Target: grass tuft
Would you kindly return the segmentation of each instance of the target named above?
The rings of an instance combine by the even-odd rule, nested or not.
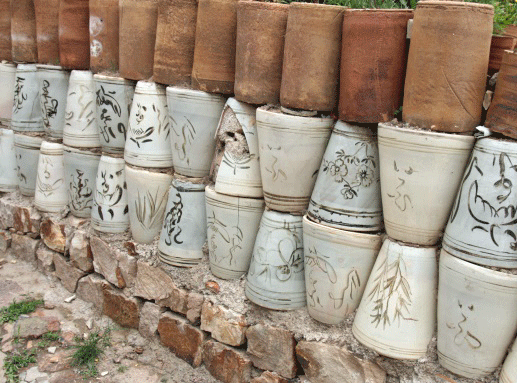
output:
[[[31,298],[18,302],[14,301],[8,306],[0,308],[0,324],[16,321],[21,315],[28,314],[34,312],[38,306],[43,304],[45,302],[42,300],[35,300]]]
[[[82,368],[81,374],[88,377],[93,377],[98,375],[98,372],[96,364],[99,358],[104,352],[105,348],[111,344],[110,329],[108,328],[102,332],[92,332],[86,339],[76,338],[75,340],[77,344],[71,347],[76,349],[75,353],[72,356],[72,365],[78,367]]]
[[[20,353],[13,354],[6,356],[4,362],[5,376],[7,380],[7,383],[19,383],[19,371],[21,368],[28,367],[32,363],[36,363],[36,358],[34,350],[29,351],[25,350]]]

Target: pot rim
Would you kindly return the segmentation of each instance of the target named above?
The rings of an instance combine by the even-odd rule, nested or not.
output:
[[[47,141],[43,141],[40,148],[40,153],[44,155],[47,154],[62,154],[64,149],[64,145],[61,143],[51,142]]]
[[[323,117],[305,117],[286,114],[279,109],[272,109],[267,106],[261,106],[256,111],[256,117],[257,123],[269,121],[286,122],[289,128],[295,127],[299,130],[304,130],[325,129],[332,128],[334,121],[331,116]]]
[[[166,91],[164,86],[160,84],[154,82],[143,80],[141,80],[137,82],[135,89],[135,93],[141,94],[158,95],[163,96],[161,95],[166,95]]]
[[[95,82],[111,83],[115,84],[130,85],[134,87],[135,86],[135,82],[134,81],[117,76],[111,75],[98,74],[94,74],[93,77]]]
[[[17,66],[14,63],[8,62],[4,60],[0,64],[0,71],[5,70],[11,71],[15,71]]]
[[[199,90],[174,86],[167,86],[166,91],[167,97],[176,98],[180,98],[178,97],[189,99],[189,101],[194,100],[194,101],[209,102],[218,103],[225,102],[225,98],[221,95],[216,93],[211,93]]]
[[[64,68],[61,66],[46,64],[36,64],[37,70],[39,70],[44,71],[42,70],[49,71],[60,71],[68,73],[68,71]]]
[[[290,9],[295,9],[297,8],[302,9],[306,9],[310,11],[312,11],[315,9],[327,10],[334,11],[342,11],[340,12],[350,8],[344,7],[346,6],[335,5],[323,4],[315,3],[293,2],[289,4]]]
[[[16,72],[33,72],[37,71],[37,67],[36,64],[19,64],[18,63]]]
[[[28,146],[32,148],[40,148],[42,143],[45,139],[43,137],[31,136],[24,135],[22,134],[16,133],[15,132],[14,137],[15,146],[17,145],[21,145]]]
[[[279,11],[287,13],[289,9],[289,4],[278,3],[274,2],[262,2],[254,0],[239,0],[237,4],[237,10],[242,8],[247,9],[260,10]]]
[[[93,82],[93,74],[91,71],[87,70],[72,70],[70,74],[70,82],[76,81],[77,82]]]
[[[104,162],[109,164],[120,165],[124,165],[125,163],[124,159],[122,158],[114,157],[104,154],[102,154],[100,160],[102,162]]]
[[[254,208],[262,210],[265,208],[265,203],[263,198],[244,197],[224,194],[219,192],[215,191],[214,185],[206,185],[205,191],[206,201],[207,205],[215,205],[212,203],[208,203],[209,199],[215,200],[217,203],[221,203],[232,206],[250,208]]]
[[[433,8],[437,7],[444,11],[454,10],[459,8],[463,8],[468,9],[494,14],[494,6],[487,4],[482,4],[469,2],[457,1],[429,0],[420,0],[417,5],[416,10],[423,8]]]
[[[89,150],[90,149],[96,149],[94,148],[79,148],[68,146],[65,144],[63,148],[64,152],[67,152],[77,154],[81,154],[86,156],[97,157],[100,159],[101,155],[101,153],[97,151]]]

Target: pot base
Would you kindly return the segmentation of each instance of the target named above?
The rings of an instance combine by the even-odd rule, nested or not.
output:
[[[306,306],[306,298],[305,291],[301,292],[289,293],[284,291],[280,292],[275,292],[263,289],[257,286],[251,284],[247,281],[245,289],[245,295],[250,301],[258,305],[269,309],[280,310],[295,310]]]
[[[173,256],[165,253],[160,250],[158,250],[157,254],[159,259],[163,262],[169,265],[180,267],[192,267],[198,265],[202,260],[202,252],[196,251],[189,251],[181,249],[181,254],[188,254],[194,256],[198,255],[200,258],[192,257],[188,257],[188,258]]]

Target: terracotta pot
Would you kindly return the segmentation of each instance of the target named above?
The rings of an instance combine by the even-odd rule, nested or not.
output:
[[[491,41],[489,62],[488,71],[489,75],[499,71],[501,67],[504,52],[507,50],[513,51],[517,42],[517,37],[506,35],[493,35]]]
[[[66,207],[68,200],[68,186],[65,182],[64,171],[64,165],[63,144],[55,143],[44,141],[41,145],[39,158],[38,162],[36,186],[34,202],[36,208],[41,211],[57,213]]]
[[[505,28],[504,32],[504,36],[505,35],[511,36],[517,38],[517,25],[515,24],[513,25],[509,25]]]
[[[12,61],[12,55],[11,32],[11,9],[10,0],[0,0],[0,8],[2,11],[0,14],[0,61],[5,60]]]
[[[59,8],[60,0],[34,0],[36,21],[37,40],[38,60],[39,63],[50,64],[57,65],[60,59],[59,54]]]
[[[403,120],[418,127],[447,132],[472,132],[480,121],[485,88],[493,23],[493,6],[466,2],[429,0],[419,2],[415,11],[405,84],[403,108]]]
[[[322,4],[292,3],[289,7],[289,12],[285,40],[280,100],[281,105],[285,107],[312,110],[329,111],[333,109],[337,101],[337,96],[343,15],[345,8],[340,6],[331,6]]]
[[[2,92],[0,92],[0,125],[10,126],[14,101],[13,97],[14,93],[16,80],[16,65],[9,63],[0,63],[0,84],[2,84]]]
[[[106,71],[117,72],[119,65],[119,0],[90,0],[89,7],[90,55],[90,70],[95,73]]]
[[[374,123],[392,120],[395,113],[402,103],[402,95],[407,58],[407,51],[408,43],[406,37],[408,20],[413,18],[413,10],[372,9],[368,10],[360,9],[347,9],[344,13],[340,72],[339,113],[339,120],[363,123]]]
[[[12,60],[16,62],[27,62],[32,63],[38,60],[37,52],[36,29],[36,20],[35,15],[34,0],[11,0],[11,31],[12,53]]]
[[[289,6],[286,4],[251,1],[239,1],[237,7],[237,26],[235,72],[235,98],[241,101],[253,104],[278,104],[279,100],[282,71],[282,66],[284,46],[284,40]]]
[[[203,91],[226,94],[232,94],[234,90],[236,33],[237,21],[237,0],[200,0],[198,4],[194,57],[192,72],[192,86]]]
[[[60,65],[66,68],[88,70],[90,65],[89,30],[89,0],[60,0],[59,17],[59,38],[60,60]]]
[[[190,84],[194,54],[197,11],[197,1],[193,0],[160,0],[158,7],[158,16],[154,62],[153,79],[157,82],[172,85]]]
[[[11,125],[12,129],[18,132],[44,132],[44,128],[42,118],[40,105],[39,86],[36,64],[18,64],[16,72],[16,79],[14,91],[14,102],[12,112]]]
[[[157,21],[157,0],[119,0],[119,69],[121,77],[134,80],[142,80],[150,78],[153,73],[154,52],[156,35]]]

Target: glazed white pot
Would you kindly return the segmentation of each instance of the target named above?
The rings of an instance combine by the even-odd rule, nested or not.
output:
[[[297,309],[306,306],[306,294],[305,290],[302,217],[269,210],[265,210],[262,216],[254,247],[247,278],[245,293],[247,298],[255,304],[271,309],[286,310]]]
[[[40,96],[40,105],[43,124],[46,133],[49,137],[63,139],[63,131],[65,123],[65,114],[68,91],[70,72],[62,69],[62,67],[49,65],[37,65],[38,71],[39,90]]]
[[[444,235],[443,246],[450,254],[468,261],[484,265],[511,268],[517,268],[517,173],[515,165],[517,165],[517,144],[514,140],[508,141],[489,138],[478,139],[461,183]]]
[[[37,68],[35,64],[19,64],[16,70],[16,74],[11,122],[11,126],[14,131],[21,132],[42,132],[44,131],[40,107],[39,86],[37,72]]]
[[[517,276],[481,267],[455,257],[442,249],[440,257],[438,305],[438,327],[437,342],[439,363],[448,370],[465,377],[477,379],[491,373],[501,364],[509,346],[513,339],[517,330]]]
[[[249,267],[254,244],[259,227],[265,204],[263,199],[259,199],[230,196],[216,192],[212,186],[207,186],[205,190],[206,200],[207,232],[210,269],[215,276],[224,279],[236,279],[247,272]]]
[[[111,153],[123,153],[125,144],[130,112],[134,94],[135,86],[135,82],[118,77],[95,74],[94,77],[96,97],[96,122],[99,133],[100,142],[104,152]]]
[[[171,265],[187,267],[193,266],[199,263],[203,257],[203,253],[202,249],[206,241],[207,234],[206,219],[205,196],[205,185],[201,183],[201,179],[196,179],[199,183],[194,183],[184,179],[180,179],[175,177],[169,190],[169,194],[161,231],[160,240],[158,246],[158,256],[161,261]]]
[[[125,168],[128,197],[129,215],[130,227],[133,239],[140,243],[151,243],[156,235],[160,234],[160,229],[163,223],[164,212],[167,202],[168,191],[172,181],[172,175],[164,173],[154,172],[129,166],[126,164]]]
[[[173,163],[170,142],[170,125],[168,119],[167,102],[164,86],[152,82],[138,81],[136,87],[130,114],[127,136],[124,155],[126,162],[132,165],[144,167],[163,168],[171,167]]]
[[[239,101],[232,97],[228,99],[221,116],[217,133],[219,140],[226,142],[215,180],[215,192],[236,196],[260,198],[263,197],[262,184],[259,159],[258,140],[256,125],[256,107],[250,105]],[[243,132],[247,146],[246,151],[244,151],[239,146],[232,148],[234,137],[228,136],[227,131],[234,132],[234,131]]]
[[[315,183],[317,174],[333,125],[333,118],[302,117],[285,114],[267,107],[257,108],[257,127],[259,143],[260,167],[264,197],[268,208],[284,212],[300,212],[306,209]]]
[[[504,362],[500,375],[499,383],[517,383],[517,345],[515,341],[514,341],[508,354]]]
[[[129,213],[128,206],[127,189],[125,173],[125,163],[123,159],[102,155],[98,166],[91,219],[91,224],[94,229],[101,232],[112,233],[121,233],[126,231],[129,227]]]
[[[382,236],[378,234],[359,233],[337,229],[311,221],[306,215],[303,220],[303,233],[305,272],[305,282],[307,294],[307,308],[311,317],[321,322],[329,324],[338,324],[344,320],[346,316],[355,310],[359,304],[369,276],[382,243]]]
[[[40,137],[27,136],[20,134],[15,134],[14,138],[16,159],[17,164],[18,184],[20,193],[25,196],[34,196],[36,186],[37,170],[41,145],[44,140]]]
[[[381,354],[395,359],[417,359],[425,355],[435,329],[436,312],[437,260],[436,262],[437,248],[433,247],[415,247],[404,245],[388,238],[384,241],[368,281],[354,320],[352,331],[358,341]]]
[[[63,143],[69,146],[87,148],[91,148],[100,147],[99,135],[95,121],[95,89],[92,72],[88,71],[73,70],[70,75],[67,99],[66,103],[65,122],[63,133]]]
[[[215,148],[215,134],[222,111],[225,104],[225,98],[218,94],[169,86],[167,90],[167,99],[171,129],[171,145],[175,172],[190,177],[208,177]]]
[[[54,213],[60,211],[66,207],[68,202],[68,186],[65,182],[63,152],[63,145],[59,143],[54,143],[43,141],[41,145],[37,171],[37,178],[34,202],[37,209],[41,211]]]
[[[14,192],[18,187],[18,181],[16,160],[14,142],[14,134],[12,130],[2,128],[0,131],[0,153],[1,157],[0,166],[0,192]]]
[[[0,62],[0,84],[2,84],[2,92],[0,92],[0,125],[10,126],[13,109],[13,98],[15,86],[16,78],[16,65],[6,62]]]
[[[378,141],[381,169],[381,190],[384,221],[387,234],[392,238],[409,243],[424,245],[435,245],[442,235],[457,191],[475,139],[471,136],[442,133],[395,127],[380,122],[378,130]]]
[[[335,125],[324,155],[311,198],[309,205],[308,214],[312,219],[330,226],[347,230],[365,232],[378,231],[383,228],[380,186],[379,156],[377,146],[376,128],[358,126],[339,121]]]

